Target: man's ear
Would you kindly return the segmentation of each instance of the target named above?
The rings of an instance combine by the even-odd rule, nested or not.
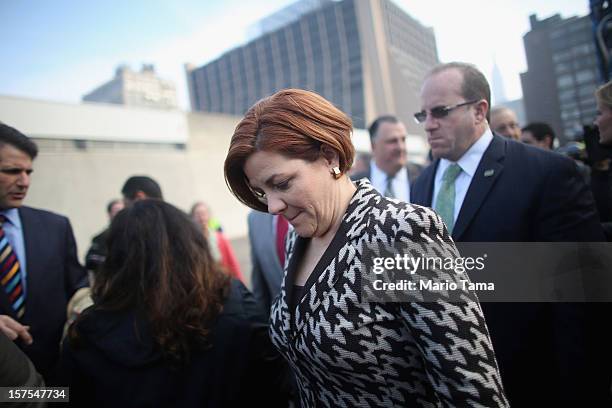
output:
[[[547,145],[552,149],[553,147],[553,140],[551,136],[549,135],[545,135],[544,140],[545,140]]]
[[[489,110],[489,106],[488,102],[484,99],[483,99],[478,102],[474,104],[474,107],[476,115],[476,120],[478,124],[486,120],[487,114]]]
[[[325,144],[324,143],[321,147],[320,152],[321,150],[321,155],[326,161],[328,165],[332,167],[339,166],[339,157],[338,152],[329,146]]]

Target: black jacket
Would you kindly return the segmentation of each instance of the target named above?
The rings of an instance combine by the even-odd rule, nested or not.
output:
[[[69,341],[64,341],[61,368],[63,385],[70,386],[70,403],[75,406],[104,407],[194,407],[287,406],[288,377],[284,361],[272,346],[267,331],[266,321],[247,289],[238,281],[234,280],[227,300],[211,331],[210,348],[206,350],[192,350],[190,363],[180,368],[173,368],[158,350],[146,322],[134,313],[113,313],[90,310],[84,318],[76,323],[80,337],[79,347],[72,346]]]

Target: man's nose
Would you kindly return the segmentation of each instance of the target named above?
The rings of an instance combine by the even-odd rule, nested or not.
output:
[[[432,116],[431,113],[427,112],[425,122],[424,121],[425,130],[427,131],[436,129],[439,125],[439,121]]]
[[[18,183],[20,186],[27,187],[29,186],[30,182],[31,175],[24,171],[22,173],[21,171],[18,181]]]

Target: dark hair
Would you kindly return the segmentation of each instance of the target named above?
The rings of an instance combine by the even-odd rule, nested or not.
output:
[[[376,118],[372,123],[368,129],[371,143],[376,139],[378,129],[382,123],[388,123],[395,124],[399,123],[398,117],[391,115],[384,115]]]
[[[531,133],[536,140],[540,141],[544,141],[547,136],[551,137],[550,138],[550,146],[552,149],[555,136],[554,131],[548,124],[539,122],[533,122],[522,128],[523,132],[527,131]]]
[[[92,290],[93,310],[118,311],[133,311],[144,314],[151,326],[153,337],[165,356],[177,361],[188,360],[191,346],[196,342],[205,346],[213,320],[221,313],[224,300],[228,293],[229,279],[216,265],[209,251],[208,244],[202,233],[185,213],[165,202],[158,200],[139,200],[130,207],[119,212],[112,222],[107,242],[108,252],[104,265],[97,274]]]
[[[244,171],[244,166],[248,158],[257,151],[275,152],[290,158],[314,162],[322,156],[322,146],[328,146],[338,154],[340,171],[344,173],[351,167],[355,153],[350,137],[352,126],[351,120],[342,112],[321,96],[313,92],[299,89],[285,89],[259,101],[249,109],[234,131],[224,166],[226,182],[232,193],[243,203],[256,210],[267,212],[267,206],[260,201],[250,187]]]
[[[124,196],[130,200],[134,199],[138,191],[142,191],[149,198],[158,199],[162,200],[163,198],[162,192],[160,187],[158,183],[150,177],[146,176],[131,176],[125,183],[121,191]]]
[[[10,145],[25,153],[33,160],[36,158],[38,151],[38,147],[32,140],[16,129],[0,122],[0,148],[6,144]]]
[[[460,62],[451,62],[449,63],[441,64],[436,66],[427,74],[426,78],[438,73],[452,69],[455,69],[462,73],[463,80],[461,90],[461,95],[466,101],[486,99],[489,109],[486,116],[487,121],[490,122],[491,94],[490,88],[485,76],[472,64]]]

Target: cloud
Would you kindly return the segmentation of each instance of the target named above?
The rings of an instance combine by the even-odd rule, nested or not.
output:
[[[189,109],[189,101],[184,64],[191,63],[200,66],[215,59],[231,49],[247,42],[246,31],[247,27],[277,9],[278,5],[269,4],[265,9],[261,3],[254,2],[250,3],[241,3],[240,7],[232,8],[225,8],[223,12],[211,17],[199,28],[187,34],[174,37],[153,46],[139,57],[142,62],[150,62],[155,64],[156,70],[160,77],[176,82],[179,102],[182,109]]]

